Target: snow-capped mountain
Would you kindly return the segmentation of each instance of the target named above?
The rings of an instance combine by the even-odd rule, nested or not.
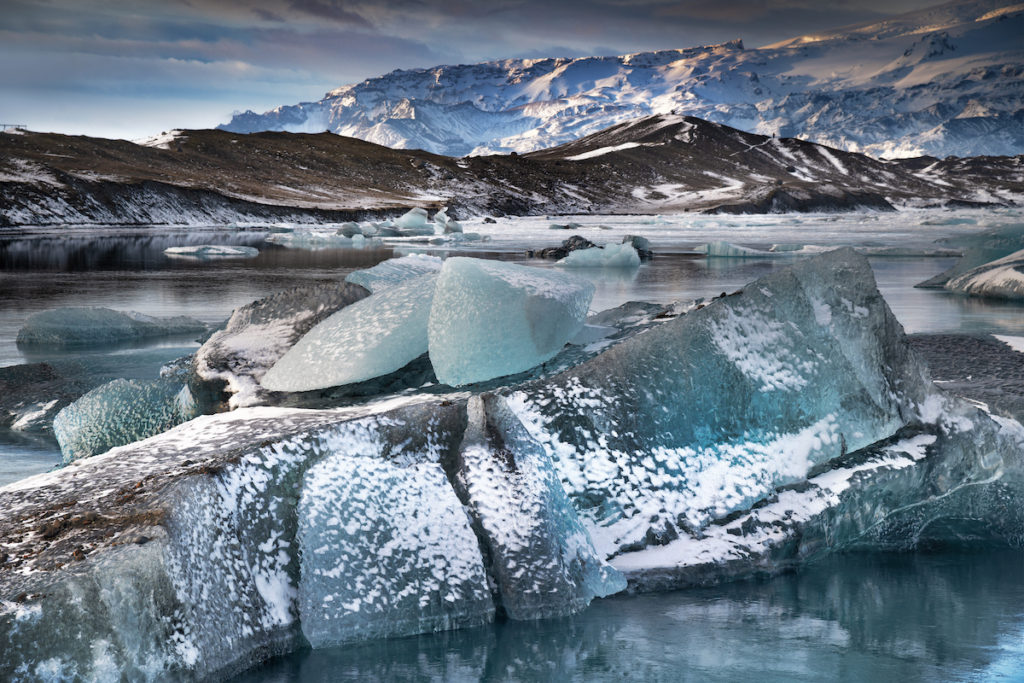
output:
[[[672,112],[691,115],[753,132],[798,137],[880,157],[1010,155],[1024,150],[1024,4],[1006,6],[1006,0],[965,0],[911,13],[890,20],[804,36],[762,48],[746,49],[739,40],[719,45],[606,57],[510,60],[394,72],[329,92],[322,100],[279,107],[263,114],[241,113],[221,128],[236,132],[276,131],[319,132],[326,130],[396,148],[420,149],[453,156],[532,151],[558,145],[639,116]]]

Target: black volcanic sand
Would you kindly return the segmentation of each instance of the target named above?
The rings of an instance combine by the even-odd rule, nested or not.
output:
[[[992,412],[1019,420],[1024,419],[1024,354],[989,335],[943,334],[918,334],[907,337],[912,346],[926,362],[934,380],[944,389],[968,399],[985,403]]]

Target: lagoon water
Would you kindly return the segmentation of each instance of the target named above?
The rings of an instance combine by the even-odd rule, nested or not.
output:
[[[705,589],[601,600],[574,618],[524,623],[504,622],[491,627],[289,655],[243,675],[243,681],[424,680],[712,680],[813,681],[1024,680],[1024,553],[967,555],[845,556],[789,576]],[[619,242],[626,233],[649,237],[657,257],[635,270],[573,271],[596,282],[593,312],[631,300],[662,302],[707,298],[739,289],[792,259],[698,259],[688,252],[705,241],[724,240],[754,247],[782,244],[897,246],[917,255],[871,258],[879,288],[908,332],[961,332],[1024,335],[1024,307],[912,287],[951,266],[956,258],[925,255],[939,247],[934,241],[1024,220],[1020,211],[955,212],[923,211],[886,215],[739,217],[599,217],[465,221],[466,230],[484,233],[490,241],[434,246],[401,240],[376,249],[295,250],[265,243],[269,228],[70,228],[0,233],[0,366],[49,361],[64,372],[97,382],[119,377],[153,378],[163,364],[190,353],[198,344],[190,337],[125,348],[51,353],[19,349],[13,340],[31,313],[61,306],[102,306],[157,315],[192,315],[215,326],[237,306],[288,287],[342,279],[349,272],[410,251],[477,256],[555,267],[552,263],[526,257],[526,250],[555,245],[574,233],[598,243]],[[53,468],[60,460],[53,440],[0,430],[0,485]],[[256,258],[202,261],[167,257],[164,248],[194,244],[229,244],[259,247]],[[580,223],[571,231],[548,229],[555,221]]]

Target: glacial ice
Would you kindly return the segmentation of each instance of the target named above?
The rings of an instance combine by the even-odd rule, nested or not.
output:
[[[512,619],[562,616],[574,613],[587,606],[593,598],[614,594],[626,588],[626,581],[599,556],[565,493],[550,460],[539,443],[533,440],[500,399],[491,395],[470,398],[468,406],[468,425],[460,448],[458,480],[469,510],[486,540],[501,606]]]
[[[544,445],[599,551],[606,556],[701,528],[765,497],[776,487],[801,480],[816,465],[889,436],[902,426],[926,395],[923,369],[902,339],[902,330],[874,286],[870,265],[848,249],[825,255],[751,284],[744,291],[632,337],[546,383],[530,384],[507,397],[533,438]]]
[[[353,383],[381,376],[396,371],[426,352],[428,348],[427,326],[438,275],[428,273],[388,287],[335,313],[318,324],[305,335],[266,372],[259,383],[268,391],[305,391]]]
[[[399,283],[416,276],[439,271],[443,260],[437,257],[423,254],[409,254],[401,257],[386,260],[370,268],[354,271],[346,277],[344,281],[362,286],[371,292],[377,292],[389,286]]]
[[[585,268],[594,267],[601,268],[638,267],[641,261],[638,251],[629,242],[619,244],[607,244],[602,247],[596,247],[572,251],[564,258],[558,261],[557,265],[565,267],[581,267]]]
[[[1013,300],[1024,300],[1024,249],[1004,257],[974,268],[950,279],[945,285],[945,289],[957,293],[974,296]]]
[[[402,234],[409,235],[430,235],[435,233],[433,227],[428,221],[428,215],[427,210],[417,207],[410,210],[406,213],[393,221],[393,225],[401,230]]]
[[[313,647],[326,647],[362,639],[409,635],[488,623],[493,617],[494,609],[477,540],[470,526],[470,520],[437,462],[400,463],[336,452],[306,472],[299,509],[298,543],[303,558],[298,589],[298,603],[303,632]]]
[[[170,247],[164,250],[165,254],[171,257],[201,259],[240,258],[252,258],[259,255],[259,249],[252,247],[228,245],[192,245],[188,246]]]
[[[434,219],[435,229],[435,233],[439,235],[458,233],[462,233],[463,229],[460,223],[451,218],[447,214],[447,207],[436,213]]]
[[[18,333],[17,340],[18,345],[47,346],[94,346],[147,339],[201,333],[209,329],[206,324],[198,320],[183,316],[161,318],[134,312],[123,312],[105,308],[91,307],[68,307],[39,312],[30,316]]]
[[[50,674],[90,680],[118,674],[134,680],[224,678],[261,659],[302,647],[488,621],[495,605],[516,619],[570,613],[594,597],[623,588],[623,574],[639,590],[674,588],[788,569],[832,552],[927,547],[1018,547],[1024,532],[1024,428],[1010,420],[991,416],[932,385],[874,284],[867,260],[843,249],[773,273],[735,294],[621,337],[603,353],[557,375],[481,395],[405,396],[371,405],[325,411],[257,407],[197,418],[166,433],[0,489],[0,679]],[[653,314],[659,307],[634,303],[591,321],[609,323]]]
[[[446,260],[439,274],[430,312],[428,330],[430,360],[439,381],[455,387],[524,371],[553,358],[581,327],[594,291],[593,284],[570,275],[495,261],[456,257]]]
[[[261,378],[299,339],[316,325],[331,315],[368,295],[367,289],[355,284],[341,283],[298,287],[275,294],[236,309],[224,329],[214,333],[195,353],[196,374],[205,381],[226,383],[230,408],[259,404],[265,393],[258,383]]]
[[[943,287],[951,280],[969,271],[1024,249],[1024,225],[1012,224],[979,233],[965,235],[939,240],[942,245],[962,249],[962,255],[959,261],[946,271],[917,285],[919,287]]]
[[[289,248],[315,250],[346,248],[361,249],[379,248],[384,245],[379,239],[365,237],[362,233],[347,236],[340,231],[320,230],[298,230],[290,232],[274,233],[265,238],[267,242]]]
[[[65,463],[102,453],[114,447],[132,443],[167,430],[198,415],[197,405],[188,387],[176,378],[162,378],[154,381],[146,381],[119,379],[97,387],[60,411],[54,419],[53,430],[61,449]]]

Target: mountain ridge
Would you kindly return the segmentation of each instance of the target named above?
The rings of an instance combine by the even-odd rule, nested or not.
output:
[[[219,128],[232,131],[283,130],[295,132],[333,132],[397,148],[418,149],[454,156],[533,151],[571,141],[620,122],[651,114],[682,113],[757,133],[802,138],[879,157],[1009,155],[1024,152],[1024,7],[994,0],[968,0],[913,12],[885,21],[803,36],[760,48],[745,49],[740,39],[713,45],[600,57],[498,60],[473,64],[401,70],[331,90],[322,100],[278,107],[263,114],[244,112]]]

